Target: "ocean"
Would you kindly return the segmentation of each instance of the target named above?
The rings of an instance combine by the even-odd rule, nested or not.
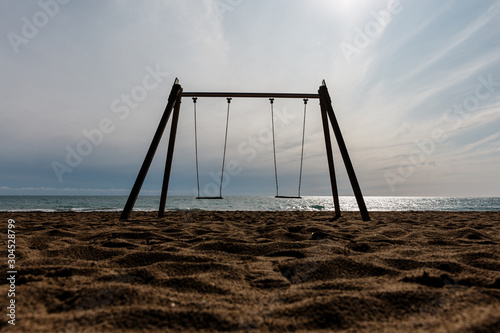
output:
[[[166,210],[173,211],[206,210],[233,211],[241,210],[248,211],[329,211],[334,210],[332,196],[306,196],[301,199],[282,199],[266,196],[228,196],[221,200],[198,200],[193,197],[173,197],[167,197]],[[121,211],[127,201],[127,196],[0,196],[0,211],[7,212],[37,211],[44,212],[64,212]],[[468,198],[450,197],[389,197],[367,196],[365,202],[369,211],[500,211],[500,197],[472,197]],[[159,204],[159,196],[140,196],[134,207],[134,211],[157,211]],[[340,198],[341,211],[359,211],[354,197],[344,196]]]

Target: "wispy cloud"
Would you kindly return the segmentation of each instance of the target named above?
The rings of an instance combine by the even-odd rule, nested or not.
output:
[[[497,1],[484,13],[478,18],[469,24],[459,32],[449,38],[449,42],[447,43],[443,42],[440,48],[436,53],[431,55],[427,60],[399,79],[400,82],[405,82],[410,80],[417,75],[421,75],[426,72],[425,70],[441,61],[446,59],[452,51],[462,45],[488,24],[497,20],[500,12],[500,2]]]

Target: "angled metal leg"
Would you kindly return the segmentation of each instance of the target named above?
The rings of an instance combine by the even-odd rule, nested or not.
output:
[[[319,93],[322,105],[324,105],[326,111],[328,115],[333,128],[334,134],[336,138],[339,148],[341,154],[352,186],[363,221],[369,221],[370,219],[356,175],[351,161],[342,135],[337,121],[335,116],[330,96],[325,83],[319,89]]]
[[[321,114],[324,134],[326,150],[329,169],[330,180],[335,210],[335,218],[339,218],[341,216],[338,192],[335,173],[333,157],[333,153],[329,128],[327,114],[325,107],[321,102]]]
[[[173,114],[170,134],[166,160],[164,176],[159,208],[158,217],[161,218],[164,216],[165,207],[168,188],[170,176],[173,157],[176,135],[180,108],[181,102],[181,96],[179,93],[174,109]]]
[[[127,220],[129,217],[137,198],[152,161],[164,131],[173,108],[181,91],[181,87],[176,79],[170,93],[166,107],[163,114],[150,146],[140,170],[120,218],[120,220]]]

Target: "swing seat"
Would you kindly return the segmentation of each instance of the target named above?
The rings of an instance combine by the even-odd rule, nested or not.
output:
[[[220,196],[218,197],[196,197],[196,199],[222,199],[224,198]]]
[[[302,197],[300,196],[282,196],[278,195],[274,197],[276,198],[280,198],[284,199],[282,198],[289,199],[302,199]]]

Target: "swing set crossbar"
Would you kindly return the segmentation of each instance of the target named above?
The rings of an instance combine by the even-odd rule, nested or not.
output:
[[[183,97],[224,97],[247,98],[300,98],[317,99],[321,98],[319,94],[307,93],[253,93],[231,92],[182,92],[181,95]]]

